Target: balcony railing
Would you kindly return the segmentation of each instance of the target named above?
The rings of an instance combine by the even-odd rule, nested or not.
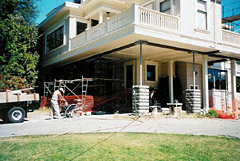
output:
[[[162,29],[175,31],[179,31],[179,22],[180,22],[178,17],[166,14],[156,11],[151,10],[146,8],[140,7],[139,8],[139,14],[140,18],[139,19],[139,23],[144,25],[156,27]]]
[[[226,30],[222,30],[222,40],[225,42],[230,43],[234,45],[239,45],[240,43],[240,34]]]
[[[179,17],[169,15],[152,10],[145,8],[137,6],[139,5],[133,4],[134,5],[130,8],[117,15],[106,21],[82,33],[71,39],[71,50],[72,50],[83,45],[84,44],[89,42],[100,38],[108,34],[132,24],[142,25],[156,28],[157,29],[162,29],[174,32],[179,32],[179,21],[180,23]]]

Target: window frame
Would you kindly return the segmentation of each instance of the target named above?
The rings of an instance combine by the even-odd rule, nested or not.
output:
[[[161,2],[159,2],[159,12],[166,13],[168,10],[170,14],[171,12],[171,0],[165,0]],[[166,10],[161,10],[162,3],[163,4],[167,2],[169,2],[169,8],[165,9]]]
[[[158,82],[158,67],[159,63],[158,62],[145,60],[145,82],[155,83]],[[148,65],[155,66],[155,81],[148,80],[147,77],[148,79],[147,74],[147,67]]]
[[[53,27],[48,31],[46,32],[45,37],[45,54],[51,53],[52,52],[66,45],[66,40],[65,25],[65,21],[61,22],[63,23],[60,23],[57,25]],[[50,51],[47,49],[47,41],[48,41],[47,39],[48,35],[49,35],[61,27],[62,25],[63,27],[63,44],[55,48]]]
[[[228,78],[228,74],[227,70],[218,69],[209,67],[208,70],[208,78],[209,90],[215,89],[218,90],[227,90]],[[213,76],[215,76],[215,72],[218,71],[218,75],[219,75],[219,71],[221,75],[222,71],[223,72],[225,73],[225,79],[221,79],[224,78],[224,77],[220,76],[219,78],[219,76],[213,80],[214,81],[215,79],[215,83],[213,82],[213,86],[214,87],[210,88],[210,81],[212,81],[211,79],[213,79]],[[223,89],[221,85],[222,83],[223,80],[225,83],[224,87]],[[218,83],[219,83],[218,87],[216,88],[217,79],[219,81]],[[213,75],[209,72],[209,70],[213,70]],[[214,85],[214,83],[215,84],[215,88]],[[211,74],[211,76],[209,75]]]
[[[196,9],[195,24],[195,28],[199,30],[207,31],[209,30],[208,23],[209,25],[208,19],[207,6],[208,4],[206,0],[196,0]],[[205,16],[205,22],[206,20],[205,28],[201,28],[199,24],[199,17],[198,15],[199,13],[203,13]],[[205,9],[204,10],[200,8],[199,7],[199,2],[203,2],[205,6]]]

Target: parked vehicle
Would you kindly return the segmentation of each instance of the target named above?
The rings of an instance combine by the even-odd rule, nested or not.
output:
[[[6,90],[6,92],[0,92],[0,120],[1,118],[4,122],[19,123],[24,121],[24,118],[26,118],[29,111],[34,111],[35,108],[39,106],[39,94],[33,92],[34,88],[29,88],[27,89],[17,90],[13,91],[9,90]]]

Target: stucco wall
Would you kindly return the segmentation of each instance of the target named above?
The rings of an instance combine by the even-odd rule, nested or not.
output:
[[[209,0],[206,0],[207,4],[207,30],[202,30],[197,29],[196,23],[197,21],[197,0],[181,0],[180,2],[180,6],[181,14],[180,12],[181,24],[181,33],[186,36],[198,38],[203,39],[210,41],[212,41],[215,39],[219,41],[221,40],[221,5],[214,3]],[[216,29],[214,33],[214,28]]]

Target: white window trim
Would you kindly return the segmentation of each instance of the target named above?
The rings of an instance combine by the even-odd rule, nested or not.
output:
[[[135,71],[136,65],[136,64],[135,60],[130,61],[126,62],[124,64],[124,86],[126,89],[127,83],[127,66],[129,65],[133,65],[133,86],[135,84],[136,76],[135,72],[136,70]]]
[[[209,4],[207,0],[201,0],[206,2],[206,17],[207,17],[206,22],[207,23],[206,26],[206,30],[204,29],[202,29],[197,26],[198,20],[197,11],[198,13],[198,0],[195,0],[195,17],[194,15],[195,19],[195,26],[194,31],[203,33],[208,34],[210,34],[209,26],[210,22],[208,10],[207,9],[210,7],[208,6]]]
[[[145,82],[154,83],[158,82],[158,67],[159,63],[157,62],[146,60],[145,61]],[[147,80],[147,65],[154,65],[155,67],[155,81],[151,81]]]
[[[46,32],[45,37],[45,54],[51,53],[60,48],[66,45],[66,35],[65,31],[66,33],[65,28],[66,28],[65,25],[66,27],[65,21],[65,19],[63,22],[57,25],[50,30]],[[47,36],[54,31],[60,27],[63,26],[63,45],[60,46],[48,52],[47,51]]]

